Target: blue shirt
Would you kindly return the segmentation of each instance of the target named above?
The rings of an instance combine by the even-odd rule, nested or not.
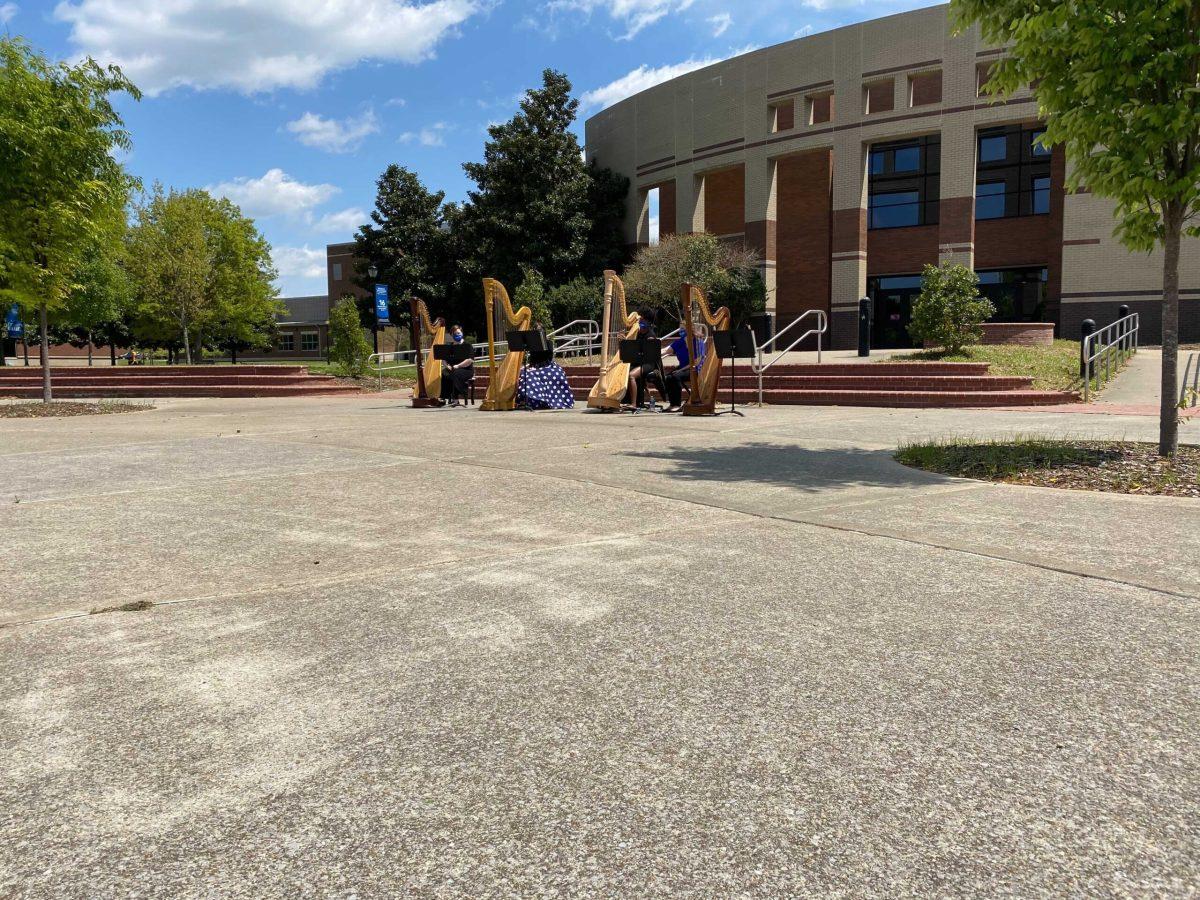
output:
[[[691,360],[687,344],[686,335],[680,335],[670,345],[671,350],[678,362],[679,367],[684,367],[688,365]],[[704,355],[704,345],[702,341],[696,340],[696,346],[698,351],[696,355],[698,359],[702,360]]]

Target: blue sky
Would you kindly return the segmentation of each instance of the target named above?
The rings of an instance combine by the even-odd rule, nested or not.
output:
[[[582,119],[611,102],[709,61],[845,24],[930,4],[925,0],[762,0],[754,4],[722,0],[180,0],[0,0],[0,25],[58,59],[90,54],[102,62],[118,62],[147,95],[141,102],[121,104],[135,144],[127,166],[149,186],[155,179],[173,187],[206,187],[238,202],[271,240],[283,295],[325,292],[324,244],[349,239],[373,204],[375,178],[394,161],[417,172],[429,188],[461,201],[470,187],[460,163],[481,157],[486,125],[512,117],[519,96],[548,66],[566,72],[583,102],[578,130],[582,141]]]

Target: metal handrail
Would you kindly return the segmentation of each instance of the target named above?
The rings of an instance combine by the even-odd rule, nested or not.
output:
[[[1104,382],[1110,378],[1115,366],[1121,364],[1127,357],[1136,353],[1138,348],[1139,313],[1132,313],[1085,337],[1081,342],[1081,375],[1083,382],[1083,401],[1088,402],[1090,398],[1092,374],[1096,369],[1095,363],[1102,359],[1105,371]]]
[[[807,338],[815,335],[817,339],[817,362],[820,363],[822,358],[822,338],[828,329],[828,319],[824,311],[819,309],[810,309],[798,316],[783,329],[756,346],[757,362],[752,364],[752,369],[758,377],[758,405],[763,406],[763,374],[787,353]],[[797,338],[783,350],[779,351],[770,361],[764,364],[763,359],[763,350],[770,344],[776,344],[781,336],[785,334],[808,317],[814,315],[817,320],[817,327],[809,329]]]
[[[1190,353],[1186,365],[1180,389],[1179,400],[1180,407],[1196,407],[1200,402],[1200,353]],[[1188,385],[1189,375],[1191,379],[1191,386]]]

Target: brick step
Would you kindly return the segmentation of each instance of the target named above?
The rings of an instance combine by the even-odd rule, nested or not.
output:
[[[266,376],[271,377],[297,377],[328,378],[324,375],[310,375],[306,366],[273,365],[263,366],[244,365],[232,366],[120,366],[116,367],[56,366],[51,368],[52,380],[95,377],[119,377],[125,379],[152,378],[185,379],[189,378]],[[41,378],[41,367],[5,366],[0,368],[0,380],[17,379],[24,377]]]
[[[1024,390],[1031,387],[1032,379],[1013,376],[898,376],[777,376],[769,375],[764,378],[764,392],[768,390],[839,390],[969,392]],[[573,391],[583,391],[585,396],[594,384],[594,379],[571,375],[567,379]],[[738,378],[736,386],[739,394],[757,393],[757,377]],[[719,393],[725,397],[733,385],[732,378],[721,378]],[[476,376],[476,390],[485,390],[488,382],[486,376]]]
[[[863,375],[867,373],[875,375],[943,375],[982,376],[988,373],[989,363],[939,362],[881,362],[860,364],[843,363],[803,364],[776,364],[768,370],[768,377],[776,375]],[[599,369],[596,365],[584,366],[564,366],[564,370],[570,375],[597,377]],[[748,362],[738,361],[738,377],[749,376],[753,373]],[[486,374],[486,369],[480,368],[480,375]],[[724,370],[730,371],[727,363]]]
[[[75,387],[132,386],[166,386],[186,388],[198,386],[212,387],[223,386],[250,386],[323,385],[337,382],[332,376],[228,376],[190,377],[185,379],[163,378],[149,378],[127,379],[116,376],[95,375],[87,378],[61,378],[55,373],[52,377],[52,384]],[[41,376],[36,377],[0,379],[0,390],[18,386],[41,386]]]
[[[53,384],[53,394],[56,399],[102,398],[107,399],[142,398],[227,397],[231,398],[350,394],[361,393],[357,386],[332,383],[308,384],[240,386],[236,385],[205,386],[188,384],[168,385],[154,385],[132,384],[100,386]],[[36,386],[20,385],[0,385],[0,398],[41,398],[41,384]]]

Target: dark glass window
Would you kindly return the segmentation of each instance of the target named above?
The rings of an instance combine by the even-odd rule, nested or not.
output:
[[[940,156],[940,136],[932,136],[871,146],[869,160],[869,183],[868,226],[873,229],[902,227],[937,223],[938,219]]]
[[[981,131],[978,136],[979,153],[976,171],[976,220],[1048,214],[1050,205],[1050,154],[1035,145],[1033,140],[1045,130],[1040,126],[1015,125]]]
[[[1007,157],[1007,140],[1003,135],[995,136],[986,136],[981,134],[979,138],[979,162],[987,162],[1004,161]]]
[[[916,146],[899,148],[894,151],[894,171],[898,173],[901,172],[915,172],[919,170],[920,164],[920,148]]]
[[[1040,129],[1032,132],[1030,140],[1031,140],[1030,151],[1032,156],[1037,157],[1047,157],[1051,155],[1050,149],[1036,142],[1044,133],[1044,129]]]
[[[987,219],[1002,218],[1005,214],[1005,186],[1004,182],[977,183],[975,214],[976,219]]]
[[[307,352],[317,351],[319,348],[319,337],[318,333],[312,332],[303,332],[301,335],[301,350]]]
[[[1050,180],[1048,176],[1037,176],[1032,179],[1032,201],[1031,208],[1033,214],[1048,214],[1050,202]]]
[[[977,272],[980,283],[979,288],[980,294],[990,300],[995,308],[992,321],[1008,322],[1019,321],[1044,321],[1046,314],[1046,284],[1048,272],[1044,266],[1020,269],[990,270]]]
[[[909,226],[920,224],[920,205],[918,191],[883,193],[872,194],[870,198],[870,228],[887,228]]]
[[[867,291],[872,300],[872,346],[879,348],[904,348],[913,346],[912,338],[908,330],[913,302],[921,289],[922,279],[920,275],[887,275],[868,278]]]

